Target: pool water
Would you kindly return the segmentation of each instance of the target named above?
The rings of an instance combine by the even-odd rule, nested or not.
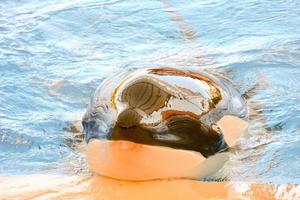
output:
[[[242,94],[248,91],[249,97],[248,102],[255,111],[251,117],[249,131],[231,153],[229,162],[214,176],[231,180],[280,183],[300,183],[300,22],[300,2],[296,0],[261,1],[255,0],[238,1],[212,0],[195,1],[169,0],[170,8],[158,0],[143,2],[136,1],[108,0],[99,1],[91,0],[40,1],[34,0],[23,1],[13,0],[2,0],[0,4],[0,174],[28,174],[54,170],[55,173],[85,173],[86,169],[84,159],[79,150],[80,140],[70,130],[80,119],[86,108],[91,96],[102,80],[121,69],[128,70],[152,66],[185,67],[189,66],[212,69],[223,73],[230,78]],[[180,32],[178,27],[182,19],[193,32],[193,38],[184,37],[184,33]],[[174,20],[174,13],[180,14],[180,20]]]

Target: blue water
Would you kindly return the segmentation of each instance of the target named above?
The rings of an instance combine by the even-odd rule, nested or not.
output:
[[[180,14],[187,24],[194,29],[198,37],[192,41],[185,39],[179,31],[175,22],[171,20],[171,12],[159,1],[140,2],[132,0],[98,1],[94,0],[45,1],[29,0],[25,1],[9,0],[1,0],[0,5],[0,173],[26,174],[43,172],[50,169],[63,170],[66,162],[75,173],[83,167],[82,155],[76,148],[75,136],[67,128],[79,121],[93,92],[103,79],[120,69],[128,69],[153,66],[194,66],[214,69],[220,71],[230,78],[242,93],[258,85],[248,101],[254,106],[257,114],[251,117],[249,133],[244,136],[235,151],[231,153],[231,158],[217,176],[225,176],[235,180],[284,183],[300,183],[300,27],[300,2],[296,0],[283,0],[271,1],[263,0],[229,1],[223,0],[183,1],[167,0],[173,11]]]

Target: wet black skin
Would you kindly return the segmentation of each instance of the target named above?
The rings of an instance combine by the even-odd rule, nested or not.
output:
[[[170,147],[175,149],[192,150],[201,153],[204,157],[208,157],[222,151],[226,151],[228,148],[221,130],[215,125],[205,125],[198,120],[196,120],[188,116],[174,116],[163,122],[162,126],[150,127],[137,126],[129,128],[122,128],[116,124],[108,128],[101,127],[105,124],[99,115],[84,117],[82,124],[84,128],[85,139],[87,143],[92,139],[122,140],[130,141],[142,144]]]

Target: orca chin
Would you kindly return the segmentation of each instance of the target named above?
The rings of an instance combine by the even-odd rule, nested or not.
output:
[[[217,171],[225,163],[228,158],[227,153],[219,153],[207,159],[200,154],[194,151],[184,150],[160,146],[147,145],[123,140],[114,141],[91,139],[87,146],[86,156],[88,167],[95,173],[112,178],[126,180],[134,180],[138,181],[158,179],[175,178],[181,178],[196,179],[205,177]]]

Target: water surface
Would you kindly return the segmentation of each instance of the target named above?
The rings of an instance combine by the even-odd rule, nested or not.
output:
[[[91,0],[39,1],[34,0],[22,1],[2,0],[0,4],[0,174],[21,174],[40,173],[54,168],[56,173],[80,173],[85,170],[83,158],[76,147],[78,142],[68,127],[79,121],[89,101],[91,95],[104,78],[121,69],[130,69],[155,66],[195,66],[201,68],[217,69],[227,75],[242,93],[256,86],[249,100],[257,112],[251,119],[249,133],[244,136],[237,150],[231,154],[231,159],[217,175],[235,180],[281,183],[300,183],[300,104],[300,4],[298,0],[259,1],[255,0],[239,1],[213,0],[195,1],[168,1],[173,8],[198,35],[193,41],[183,38],[176,24],[171,18],[172,12],[164,7],[161,1],[146,1],[148,2],[112,0],[95,1]]]

